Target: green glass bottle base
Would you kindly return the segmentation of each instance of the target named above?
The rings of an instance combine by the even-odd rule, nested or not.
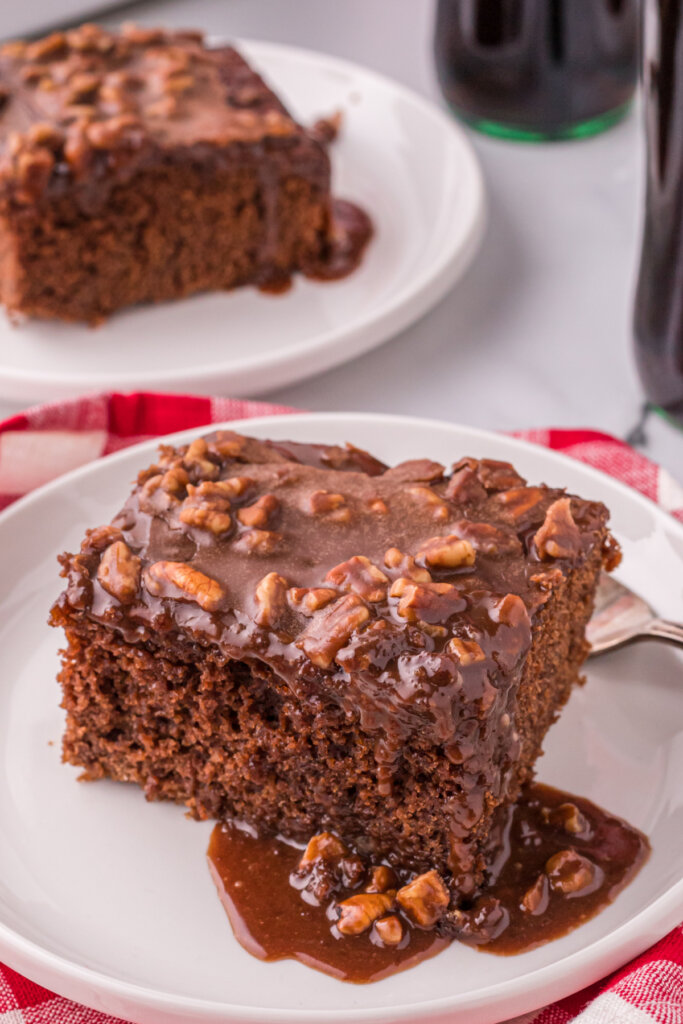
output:
[[[651,410],[671,425],[679,430],[683,431],[683,403],[679,404],[674,410],[668,410],[650,402]]]
[[[586,121],[561,127],[551,132],[538,131],[517,127],[492,120],[471,117],[454,107],[454,113],[471,127],[487,135],[510,140],[525,142],[536,142],[557,141],[591,137],[608,129],[621,120],[631,108],[631,100],[619,107]]]

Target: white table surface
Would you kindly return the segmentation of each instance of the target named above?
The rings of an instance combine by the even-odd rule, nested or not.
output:
[[[537,426],[587,426],[624,436],[638,419],[642,396],[632,359],[630,325],[634,277],[637,266],[642,195],[642,132],[638,109],[625,122],[595,139],[542,145],[509,143],[470,133],[486,175],[491,217],[482,249],[468,273],[437,307],[412,327],[373,352],[311,380],[260,397],[313,410],[373,410],[425,415],[500,430]],[[201,27],[211,33],[271,40],[318,49],[369,65],[441,103],[431,58],[432,0],[206,0],[149,0],[102,19],[110,24],[124,18],[150,23]],[[655,416],[648,420],[645,453],[683,479],[683,434]],[[56,15],[60,4],[51,4],[51,16]]]

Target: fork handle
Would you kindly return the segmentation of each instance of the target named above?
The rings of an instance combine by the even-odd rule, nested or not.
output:
[[[664,640],[683,646],[683,625],[660,619],[654,619],[648,625],[646,633],[649,636]]]

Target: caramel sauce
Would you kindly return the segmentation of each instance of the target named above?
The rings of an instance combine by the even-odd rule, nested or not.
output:
[[[334,198],[331,202],[332,206],[331,217],[332,225],[328,242],[322,253],[316,257],[310,257],[299,267],[304,276],[310,279],[322,281],[338,280],[349,275],[360,265],[365,249],[373,234],[372,221],[363,210],[351,202]],[[258,289],[262,292],[275,295],[287,292],[291,287],[292,280],[290,274],[269,269],[262,279],[258,281]]]
[[[245,949],[259,959],[270,961],[292,958],[344,981],[360,983],[376,981],[410,967],[436,954],[450,944],[450,940],[430,931],[406,931],[398,948],[374,944],[367,935],[341,936],[335,929],[324,908],[304,902],[299,891],[290,884],[289,879],[301,856],[302,850],[276,838],[261,838],[233,824],[221,823],[214,828],[208,850],[210,869],[236,938]]]
[[[435,930],[416,927],[399,908],[404,934],[398,946],[383,946],[374,928],[355,936],[340,935],[335,923],[337,902],[351,895],[352,890],[339,889],[326,905],[314,900],[294,874],[303,850],[279,838],[261,837],[246,826],[219,822],[213,832],[207,853],[210,869],[237,940],[250,954],[270,962],[291,957],[346,982],[365,983],[376,981],[435,956],[455,939],[496,954],[518,954],[570,932],[606,907],[635,875],[649,855],[649,843],[641,832],[584,799],[538,784],[532,784],[514,807],[508,809],[491,838],[492,851],[488,883],[470,903],[447,913]],[[405,882],[412,873],[398,873]],[[354,891],[363,892],[362,883]]]

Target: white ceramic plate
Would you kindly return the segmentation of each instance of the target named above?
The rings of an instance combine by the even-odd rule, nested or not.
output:
[[[212,824],[190,822],[176,805],[146,804],[139,789],[105,782],[77,785],[77,770],[60,764],[61,716],[56,678],[59,636],[45,625],[47,610],[60,589],[54,555],[77,545],[86,527],[107,522],[120,505],[138,468],[147,464],[156,445],[148,442],[80,469],[33,494],[0,516],[0,666],[0,822],[0,957],[43,984],[80,1001],[143,1024],[252,1021],[256,1024],[297,1024],[445,1020],[452,1024],[490,1024],[568,994],[606,974],[659,938],[683,916],[683,658],[671,648],[647,643],[588,663],[588,686],[575,692],[559,723],[550,730],[539,778],[588,797],[639,826],[651,837],[654,852],[642,871],[611,907],[571,935],[519,957],[494,957],[454,944],[433,960],[372,986],[349,986],[292,961],[266,964],[249,956],[234,939],[203,860]],[[405,418],[352,414],[279,417],[248,421],[244,431],[267,437],[356,443],[390,462],[426,455],[447,463],[464,454],[510,459],[531,481],[546,481],[608,503],[625,556],[619,577],[642,593],[660,613],[683,620],[683,528],[645,499],[607,477],[572,460],[519,441],[453,425]]]
[[[95,390],[153,389],[243,395],[266,392],[329,368],[377,345],[413,322],[446,293],[474,256],[484,229],[484,192],[478,164],[464,133],[445,113],[402,86],[364,68],[320,54],[272,44],[243,42],[238,44],[304,124],[340,109],[345,114],[341,138],[332,146],[333,194],[356,201],[372,215],[377,231],[358,270],[339,282],[319,283],[296,276],[291,290],[281,296],[265,295],[250,287],[123,311],[98,328],[31,321],[13,327],[0,312],[0,397],[18,401],[43,401]]]

